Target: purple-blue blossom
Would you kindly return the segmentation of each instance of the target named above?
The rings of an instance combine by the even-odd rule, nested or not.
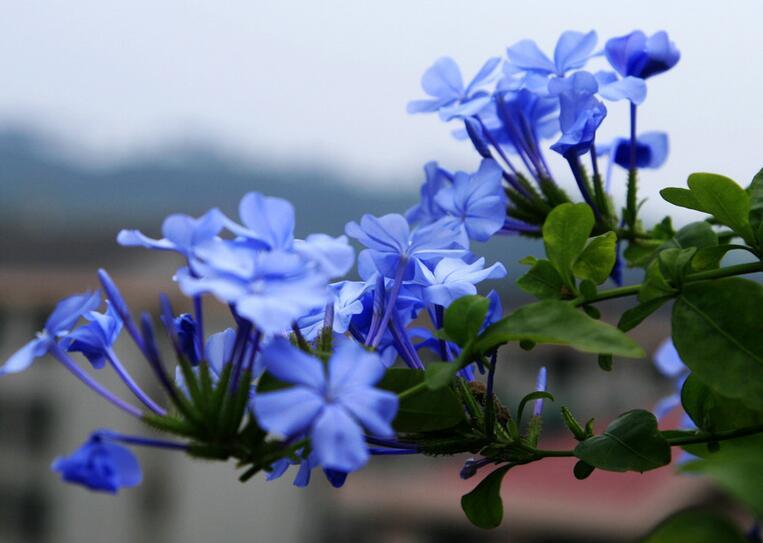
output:
[[[657,75],[668,70],[677,64],[680,59],[680,52],[665,31],[660,31],[648,37],[644,32],[637,30],[626,35],[610,39],[606,43],[604,51],[607,59],[614,69],[623,77],[631,76],[644,79]]]
[[[490,93],[479,89],[490,81],[500,62],[499,58],[495,57],[488,60],[468,85],[464,86],[460,69],[453,59],[448,57],[444,57],[437,60],[431,67],[427,69],[422,77],[421,83],[423,90],[432,98],[412,101],[407,106],[408,113],[428,113],[438,111],[441,119],[447,121],[459,117],[468,117],[476,114],[490,102]]]
[[[438,222],[412,230],[409,224],[403,216],[398,214],[389,214],[379,217],[366,214],[361,219],[360,223],[351,222],[346,225],[346,235],[356,239],[367,248],[358,256],[358,266],[361,277],[368,278],[376,271],[385,277],[391,278],[402,274],[402,279],[410,279],[413,275],[416,262],[431,263],[448,256],[457,257],[466,253],[465,249],[458,244],[461,239],[461,229],[456,225],[449,225]]]
[[[348,339],[338,344],[325,369],[320,360],[299,350],[285,339],[276,337],[261,353],[266,370],[279,380],[295,385],[289,388],[257,394],[254,399],[254,411],[261,426],[267,431],[288,437],[307,435],[321,467],[347,472],[355,471],[367,463],[369,454],[364,437],[364,430],[376,436],[389,437],[394,435],[391,423],[397,411],[398,400],[395,394],[375,388],[385,371],[378,355],[367,351],[360,345]]]
[[[136,456],[128,449],[101,436],[99,432],[95,432],[81,447],[68,456],[56,458],[52,464],[51,469],[59,473],[64,481],[84,486],[92,490],[116,494],[120,489],[137,486],[142,481],[142,472]]]
[[[485,241],[503,227],[506,214],[507,199],[502,182],[503,169],[493,159],[483,159],[477,172],[470,174],[463,172],[456,173],[452,184],[441,189],[435,196],[435,202],[447,215],[439,221],[441,225],[451,225],[462,230],[470,240]]]
[[[487,279],[499,279],[505,277],[507,272],[503,264],[497,263],[485,268],[485,258],[479,258],[470,264],[460,259],[444,258],[431,270],[425,266],[417,266],[417,273],[412,282],[416,285],[421,287],[421,298],[424,302],[446,307],[460,297],[477,293],[476,284]]]
[[[218,209],[214,208],[198,218],[182,214],[174,214],[167,217],[163,223],[162,228],[163,239],[153,239],[136,230],[122,230],[118,233],[117,241],[120,245],[134,247],[143,247],[156,250],[175,251],[186,256],[190,255],[193,251],[194,247],[215,238],[221,231],[227,220],[225,216]]]
[[[553,76],[564,77],[568,72],[582,68],[592,55],[597,41],[596,31],[585,33],[574,31],[566,31],[560,37],[556,44],[552,60],[541,50],[535,41],[528,39],[521,40],[507,49],[508,65],[504,71],[540,76],[546,78]]]
[[[551,148],[566,157],[572,157],[586,153],[594,142],[596,131],[607,114],[606,106],[594,96],[598,90],[598,84],[594,76],[587,72],[577,72],[570,77],[552,79],[549,83],[549,92],[560,99],[560,127],[563,135]]]
[[[11,356],[0,369],[0,376],[23,371],[27,369],[35,359],[44,356],[55,345],[58,338],[67,334],[82,316],[100,305],[100,293],[96,291],[88,292],[70,296],[60,301],[48,318],[42,331],[38,332],[37,337],[29,342]]]
[[[72,352],[80,352],[87,358],[94,368],[99,369],[104,366],[109,351],[121,332],[122,323],[111,304],[107,302],[107,309],[105,313],[99,313],[95,311],[90,311],[83,316],[91,322],[78,328],[66,336],[63,341],[67,351]]]

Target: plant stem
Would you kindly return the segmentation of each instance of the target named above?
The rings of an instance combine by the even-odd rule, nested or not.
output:
[[[668,443],[672,446],[680,446],[694,444],[709,443],[727,440],[763,433],[763,424],[749,427],[713,433],[707,432],[698,432],[694,435],[690,436],[682,436],[668,439]]]
[[[684,278],[684,283],[715,279],[760,272],[763,272],[763,262],[753,262],[690,274]],[[577,298],[573,302],[576,307],[587,304],[594,303],[601,301],[635,295],[639,292],[642,284],[637,284],[603,291],[590,298]]]

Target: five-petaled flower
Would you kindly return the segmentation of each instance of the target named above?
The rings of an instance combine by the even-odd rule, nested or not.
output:
[[[296,386],[285,389],[257,394],[253,402],[255,414],[265,430],[289,437],[307,435],[321,467],[348,472],[355,471],[367,463],[369,455],[362,430],[379,437],[390,437],[394,435],[391,423],[397,411],[398,399],[395,394],[374,387],[386,371],[378,355],[367,351],[356,343],[348,340],[340,342],[325,368],[320,360],[301,351],[283,338],[276,338],[264,349],[262,355],[265,368],[277,379]]]

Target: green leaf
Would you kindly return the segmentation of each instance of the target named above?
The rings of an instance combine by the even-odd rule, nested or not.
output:
[[[393,423],[395,430],[402,433],[415,433],[441,430],[454,427],[464,420],[464,409],[456,394],[449,388],[444,388],[434,391],[427,389],[400,401],[397,415]],[[387,370],[378,387],[398,394],[423,382],[425,378],[424,372],[405,368],[392,368]]]
[[[763,305],[763,286],[755,282],[739,278],[688,283],[674,304],[672,318],[673,340],[684,363],[696,374],[699,379],[721,395],[740,400],[752,410],[763,410],[763,333],[761,333],[760,312]]]
[[[665,278],[674,285],[681,285],[686,274],[691,271],[691,262],[697,250],[694,246],[689,248],[681,249],[674,248],[661,251],[658,256],[660,270]]]
[[[714,216],[719,222],[728,226],[749,243],[754,244],[755,238],[749,222],[750,200],[748,193],[732,180],[727,177],[715,174],[703,173],[696,173],[689,176],[688,184],[692,194],[704,211]]]
[[[620,472],[629,471],[643,472],[669,464],[671,459],[670,446],[659,431],[656,418],[652,413],[642,410],[633,410],[622,415],[608,425],[607,430],[601,435],[595,436],[579,443],[575,449],[575,457],[601,469]]]
[[[576,277],[583,279],[588,279],[592,281],[596,284],[601,284],[607,279],[615,263],[616,257],[615,246],[617,239],[616,233],[610,231],[606,233],[590,239],[587,244],[574,263],[573,268],[573,272]]]
[[[652,299],[627,310],[623,313],[617,325],[619,329],[625,332],[629,331],[637,326],[666,303],[671,297],[665,296]]]
[[[581,460],[576,463],[573,469],[573,473],[576,479],[583,480],[587,478],[592,474],[595,469],[595,467]]]
[[[428,388],[432,390],[440,389],[449,385],[459,369],[458,364],[451,362],[429,362],[425,371],[425,376]]]
[[[670,297],[679,291],[673,288],[664,276],[661,269],[660,263],[655,259],[647,267],[644,281],[639,290],[638,298],[642,305],[656,299]]]
[[[694,510],[686,510],[671,517],[660,523],[641,543],[746,543],[746,539],[734,524],[725,518],[706,511]]]
[[[550,212],[543,225],[543,238],[547,256],[557,269],[568,287],[574,290],[574,281],[572,277],[572,266],[585,247],[589,235],[594,225],[594,217],[589,205],[581,203],[577,204],[566,203],[556,207]]]
[[[503,517],[503,502],[500,494],[502,481],[511,466],[507,465],[496,469],[486,477],[470,492],[461,498],[461,506],[467,517],[473,524],[481,528],[488,529],[496,528],[501,524]]]
[[[712,433],[763,424],[763,412],[749,409],[741,401],[725,397],[721,395],[706,385],[695,375],[691,373],[684,383],[681,393],[681,401],[684,409],[698,427]]]
[[[689,473],[698,473],[706,475],[713,479],[734,496],[750,508],[756,517],[763,517],[763,450],[758,442],[748,442],[748,446],[723,448],[719,451],[708,455],[704,458],[683,465],[681,471]]]
[[[689,224],[680,229],[675,236],[675,241],[678,248],[686,248],[695,247],[699,249],[716,246],[718,245],[718,237],[710,224],[705,221],[697,221]]]
[[[660,194],[664,200],[674,205],[690,209],[704,212],[705,210],[690,190],[682,188],[670,187],[660,190]]]
[[[455,300],[445,311],[443,327],[449,338],[462,347],[470,340],[475,338],[483,324],[486,316],[489,309],[490,301],[485,297],[477,295],[468,295]]]
[[[692,260],[692,269],[695,271],[701,271],[715,269],[719,267],[721,261],[727,252],[736,249],[744,248],[738,245],[725,244],[699,249]]]
[[[601,370],[609,372],[613,370],[613,358],[611,354],[598,354],[598,364]]]
[[[517,285],[525,291],[541,299],[558,299],[562,297],[564,284],[562,277],[552,263],[547,260],[537,260],[529,271],[517,280]]]
[[[752,227],[755,232],[759,232],[763,223],[763,168],[754,177],[747,189],[750,199],[750,208],[749,219]],[[763,240],[758,234],[758,241],[759,243]]]
[[[606,323],[592,319],[566,302],[553,300],[545,300],[521,307],[505,318],[487,328],[478,339],[475,347],[478,352],[484,353],[510,341],[529,340],[539,344],[548,344],[565,345],[584,352],[604,353],[633,358],[644,357],[644,351],[639,345],[619,330]]]

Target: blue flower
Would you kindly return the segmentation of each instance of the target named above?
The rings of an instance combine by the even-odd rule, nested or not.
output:
[[[163,239],[154,239],[146,236],[138,230],[121,230],[117,237],[117,242],[124,246],[138,246],[157,250],[174,251],[187,256],[192,252],[194,247],[215,238],[228,220],[218,209],[214,208],[198,218],[182,214],[174,214],[167,217],[162,226]]]
[[[277,379],[296,385],[290,388],[258,394],[254,400],[254,410],[260,425],[267,431],[290,437],[305,434],[309,436],[319,464],[325,468],[348,472],[356,471],[368,462],[369,454],[363,435],[363,428],[375,435],[386,437],[395,435],[391,425],[397,410],[398,400],[395,394],[374,388],[385,372],[378,355],[367,351],[355,342],[346,340],[339,345],[329,361],[327,372],[320,360],[304,353],[282,338],[276,338],[264,349],[262,355],[266,369]]]
[[[436,194],[442,189],[450,185],[453,181],[453,174],[442,168],[434,160],[424,165],[425,177],[425,181],[420,190],[420,199],[418,203],[409,209],[406,213],[406,219],[413,224],[417,223],[425,225],[435,222],[445,215],[445,211],[436,203],[435,198]]]
[[[456,299],[466,295],[476,294],[477,290],[475,284],[487,279],[497,279],[505,277],[507,272],[502,263],[496,263],[485,269],[485,258],[480,258],[472,263],[467,263],[460,259],[444,258],[431,270],[424,266],[419,266],[413,282],[422,286],[422,297],[425,302],[447,307]]]
[[[238,314],[254,323],[265,333],[280,333],[289,329],[294,321],[311,310],[325,305],[328,300],[327,278],[310,265],[298,254],[281,251],[263,252],[249,246],[218,240],[197,248],[191,267],[179,270],[176,277],[184,293],[190,297],[210,292],[223,302],[233,304]]]
[[[291,465],[299,465],[299,469],[293,481],[293,485],[300,488],[306,487],[310,484],[312,470],[319,465],[319,461],[315,452],[311,452],[308,456],[300,461],[296,461],[289,458],[284,458],[274,463],[267,477],[268,481],[274,480],[282,476]],[[323,470],[326,477],[330,484],[335,488],[339,488],[343,486],[346,480],[348,473],[324,468]],[[298,454],[303,454],[303,451],[299,451]]]
[[[47,320],[42,331],[38,333],[36,338],[29,342],[10,357],[0,369],[0,376],[10,373],[15,373],[23,371],[29,367],[35,359],[44,356],[59,337],[67,334],[83,314],[95,309],[100,305],[100,294],[97,290],[75,295],[66,298],[59,302]]]
[[[330,289],[333,295],[333,315],[332,328],[335,333],[342,334],[348,331],[350,323],[354,315],[360,314],[363,310],[362,296],[368,287],[367,282],[343,281],[330,285]],[[298,319],[297,324],[304,337],[309,340],[315,339],[323,326],[326,312],[325,308],[321,307]]]
[[[594,97],[598,89],[598,84],[594,76],[587,72],[577,72],[570,77],[552,79],[549,83],[549,92],[553,95],[558,96],[560,101],[560,127],[563,135],[551,148],[566,157],[583,154],[589,150],[594,141],[596,132],[607,113],[606,106]]]
[[[200,355],[199,350],[199,345],[197,342],[197,324],[193,316],[187,313],[183,313],[173,320],[173,327],[178,343],[179,350],[188,360],[193,365],[198,364]]]
[[[648,132],[638,136],[636,144],[636,166],[639,168],[649,168],[656,169],[663,165],[667,158],[669,149],[667,133],[661,132]],[[609,149],[603,147],[602,152],[609,152],[612,162],[626,169],[630,167],[630,150],[631,152],[630,140],[625,138],[619,138],[614,141]]]
[[[461,230],[453,225],[444,225],[439,222],[419,228],[413,231],[404,217],[398,214],[389,214],[378,218],[366,213],[361,219],[360,223],[351,222],[346,225],[346,235],[356,239],[368,248],[358,256],[358,269],[362,278],[368,279],[375,270],[385,277],[395,277],[402,263],[403,279],[412,278],[416,261],[431,262],[447,256],[462,256],[466,251],[457,244],[461,236]]]
[[[507,55],[510,63],[508,69],[522,72],[544,76],[556,75],[562,77],[569,71],[578,69],[583,67],[591,56],[597,41],[596,31],[585,33],[574,31],[566,31],[560,37],[555,47],[553,61],[544,53],[540,49],[535,41],[527,39],[518,42],[507,49]]]
[[[226,330],[210,335],[207,340],[205,347],[204,360],[208,363],[210,371],[210,379],[213,384],[217,383],[226,365],[231,362],[233,354],[236,337],[236,332],[231,328],[227,328]],[[182,369],[178,365],[175,375],[175,382],[179,389],[188,395],[185,379]],[[259,374],[259,359],[257,359],[254,374]],[[199,367],[194,367],[193,372],[198,375]]]
[[[606,71],[600,71],[595,74],[599,87],[598,91],[599,95],[608,100],[615,101],[626,99],[634,104],[639,105],[645,100],[647,93],[647,88],[644,80],[633,76],[627,76],[621,79],[615,73]]]
[[[295,239],[293,247],[294,251],[308,261],[315,263],[318,272],[332,278],[344,276],[353,266],[355,258],[354,250],[348,243],[347,236],[339,236],[335,238],[324,234],[309,234],[305,240]]]
[[[690,372],[681,359],[671,339],[669,337],[659,346],[654,355],[653,361],[658,371],[664,376],[673,380],[676,392],[661,399],[655,407],[654,411],[658,419],[663,418],[674,409],[681,405],[680,392],[686,378]]]
[[[122,322],[111,304],[107,302],[107,309],[105,313],[100,313],[93,311],[86,313],[85,318],[92,322],[78,328],[66,336],[63,341],[67,351],[72,352],[81,352],[97,370],[104,366],[109,351],[121,332]]]
[[[120,488],[124,488],[137,486],[142,481],[142,472],[136,457],[129,449],[109,441],[96,432],[82,446],[69,456],[56,458],[52,464],[51,469],[60,473],[64,481],[81,485],[93,490],[116,494]]]
[[[677,64],[680,58],[680,52],[664,31],[660,31],[648,37],[641,31],[634,31],[629,34],[608,40],[605,46],[605,54],[612,67],[623,77],[631,76],[644,79],[657,75],[668,70]]]
[[[470,239],[477,241],[486,241],[503,226],[506,214],[507,198],[502,183],[503,170],[493,159],[483,159],[478,171],[472,174],[457,171],[452,185],[443,188],[435,195],[435,201],[448,216],[440,221],[441,225],[451,224],[463,230]]]
[[[483,66],[471,82],[465,88],[460,71],[454,60],[448,57],[444,57],[437,60],[424,74],[421,81],[423,90],[433,98],[424,100],[416,100],[409,102],[406,110],[410,113],[426,113],[438,111],[441,119],[447,121],[457,117],[467,117],[477,114],[490,100],[490,94],[477,89],[489,82],[500,61],[497,57],[489,59]]]

